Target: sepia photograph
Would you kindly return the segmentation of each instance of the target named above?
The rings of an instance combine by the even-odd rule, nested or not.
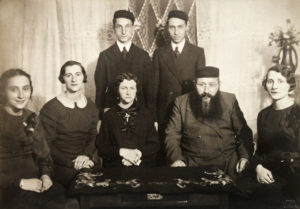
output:
[[[0,209],[112,209],[116,208],[183,209],[300,209],[300,72],[298,64],[300,53],[300,0],[0,0]]]

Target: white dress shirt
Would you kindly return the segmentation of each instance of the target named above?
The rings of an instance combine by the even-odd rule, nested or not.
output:
[[[181,55],[181,53],[185,44],[185,39],[183,40],[179,43],[175,43],[171,41],[171,46],[173,51],[175,51],[176,47],[178,47],[178,50]]]
[[[117,44],[120,51],[121,52],[122,52],[124,47],[126,48],[127,52],[129,52],[132,42],[131,41],[125,44],[120,42],[120,41],[117,40]]]

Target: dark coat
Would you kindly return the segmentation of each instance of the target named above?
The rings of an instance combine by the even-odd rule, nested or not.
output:
[[[141,166],[154,166],[156,154],[159,149],[159,142],[157,133],[154,127],[154,121],[152,115],[149,110],[143,107],[138,107],[134,110],[130,107],[128,114],[134,115],[130,117],[127,124],[124,119],[125,110],[119,107],[119,105],[115,105],[115,106],[106,112],[105,112],[101,127],[100,133],[97,137],[96,144],[98,151],[99,156],[103,157],[103,163],[104,167],[122,167],[122,159],[119,154],[119,148],[139,149],[142,153],[142,162]]]
[[[225,170],[230,173],[233,173],[234,166],[239,158],[244,158],[249,159],[253,153],[253,142],[252,131],[248,126],[239,107],[236,97],[232,94],[223,92],[218,93],[222,112],[218,118],[212,119],[196,118],[191,109],[190,101],[191,95],[197,92],[193,92],[181,96],[176,99],[175,102],[166,131],[166,140],[165,140],[167,156],[168,160],[172,163],[177,160],[182,160],[186,162],[188,166],[197,166],[206,165],[215,166]]]
[[[191,44],[186,42],[184,47],[179,58],[176,58],[175,54],[172,50],[171,44],[162,47],[156,50],[154,54],[153,60],[155,72],[154,77],[155,82],[153,90],[157,96],[156,98],[158,122],[163,125],[166,121],[165,120],[169,114],[171,110],[171,105],[175,99],[177,97],[188,92],[192,91],[194,88],[193,80],[195,79],[195,70],[199,67],[205,66],[205,60],[204,49]]]
[[[115,83],[115,79],[117,74],[125,72],[129,72],[137,75],[140,82],[140,91],[138,95],[138,100],[140,104],[144,104],[146,106],[152,111],[154,104],[150,103],[154,101],[154,95],[150,92],[152,84],[150,80],[153,66],[149,57],[148,53],[143,50],[132,44],[128,53],[125,60],[116,43],[100,53],[95,73],[96,97],[96,104],[100,112],[100,120],[103,116],[103,112],[104,108],[109,108],[113,106],[118,103],[117,96],[114,85]]]

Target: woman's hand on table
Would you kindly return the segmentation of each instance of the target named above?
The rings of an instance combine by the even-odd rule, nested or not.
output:
[[[120,148],[119,153],[122,158],[128,161],[132,164],[138,166],[140,165],[141,161],[142,154],[140,150],[136,149]],[[124,161],[125,163],[129,165],[128,163]],[[122,163],[125,165],[123,162],[123,160],[122,159]]]
[[[186,167],[186,164],[181,160],[178,160],[174,161],[171,165],[171,167]]]
[[[275,180],[274,179],[271,171],[265,168],[260,164],[258,166],[257,164],[256,171],[257,177],[257,181],[262,184],[270,184],[275,182]]]
[[[92,160],[88,160],[83,163],[83,168],[92,168],[94,166],[94,162]]]
[[[154,122],[154,126],[157,133],[158,131],[158,122]]]
[[[42,183],[42,185],[41,192],[46,191],[53,185],[53,183],[51,179],[48,175],[42,175],[40,179],[41,179]]]
[[[142,161],[140,160],[135,164],[134,164],[127,160],[123,158],[122,160],[122,164],[127,167],[133,166],[134,165],[139,166]]]
[[[19,185],[22,190],[31,191],[39,193],[42,192],[42,187],[43,183],[42,180],[41,180],[37,178],[31,178],[29,179],[21,179],[20,183]]]
[[[236,167],[236,172],[239,173],[240,173],[245,170],[246,167],[249,162],[248,159],[244,158],[242,158],[237,162]]]
[[[87,166],[92,165],[91,167],[95,164],[90,160],[88,156],[84,155],[80,155],[78,156],[73,160],[74,164],[74,168],[77,170],[79,170],[83,168],[90,168]]]
[[[127,167],[133,166],[133,164],[129,161],[123,158],[122,160],[122,164]]]

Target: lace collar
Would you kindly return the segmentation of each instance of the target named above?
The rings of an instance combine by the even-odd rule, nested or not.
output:
[[[81,93],[80,99],[75,102],[69,99],[65,94],[66,93],[63,93],[58,96],[57,97],[58,101],[64,105],[66,107],[73,109],[76,107],[81,108],[85,108],[87,105],[87,98],[82,94]]]

